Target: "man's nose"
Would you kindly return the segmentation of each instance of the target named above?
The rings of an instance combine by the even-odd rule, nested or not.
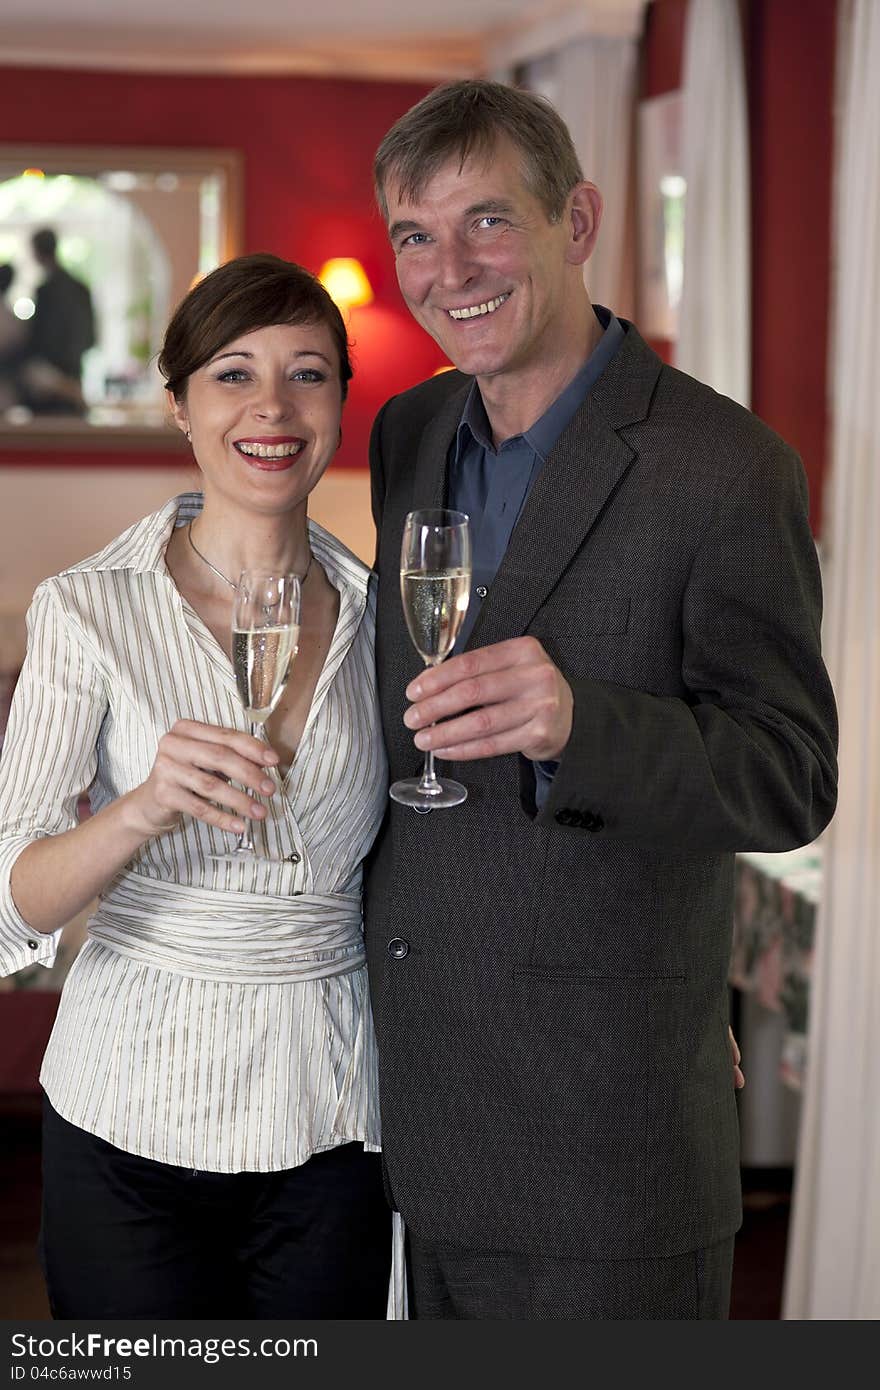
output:
[[[438,248],[438,263],[436,279],[444,288],[453,290],[466,287],[478,272],[470,251],[466,244],[456,237]]]

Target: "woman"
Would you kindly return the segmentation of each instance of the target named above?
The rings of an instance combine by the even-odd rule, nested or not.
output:
[[[306,271],[267,254],[224,264],[191,290],[171,320],[160,361],[175,422],[191,442],[204,492],[176,498],[92,557],[39,586],[29,616],[30,648],[13,703],[0,780],[0,946],[7,971],[53,957],[56,930],[98,895],[88,939],[68,977],[40,1077],[45,1092],[43,1260],[54,1317],[384,1317],[392,1225],[381,1184],[374,1050],[360,926],[360,866],[383,813],[386,777],[372,672],[373,596],[366,567],[307,517],[307,499],[339,445],[341,411],[351,371],[342,317],[321,285]],[[302,628],[292,678],[261,739],[254,737],[238,699],[230,661],[233,581],[245,567],[302,575]],[[211,861],[250,820],[259,857],[233,864]],[[93,815],[77,824],[76,797],[88,785]]]

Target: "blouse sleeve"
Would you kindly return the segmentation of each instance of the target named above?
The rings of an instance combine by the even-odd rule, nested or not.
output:
[[[38,587],[27,618],[28,644],[26,657],[13,697],[0,766],[0,974],[9,974],[35,963],[52,965],[60,932],[45,934],[34,931],[19,913],[11,892],[10,879],[13,865],[23,850],[35,840],[67,831],[77,825],[77,800],[90,785],[96,772],[98,735],[109,704],[104,679],[65,616],[54,580]]]

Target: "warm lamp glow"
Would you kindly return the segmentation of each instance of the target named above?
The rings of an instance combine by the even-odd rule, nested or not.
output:
[[[369,304],[374,298],[372,289],[361,263],[355,258],[342,257],[329,259],[321,268],[318,277],[338,307],[343,311]]]
[[[43,179],[45,178],[45,172],[41,169],[34,167],[23,169],[22,173],[22,177],[27,177]]]

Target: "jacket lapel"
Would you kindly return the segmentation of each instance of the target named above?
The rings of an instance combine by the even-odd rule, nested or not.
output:
[[[627,335],[622,345],[554,447],[537,478],[517,524],[503,560],[472,629],[467,647],[487,645],[525,632],[596,524],[636,455],[619,433],[623,426],[645,418],[662,364],[631,325],[626,325]]]
[[[470,387],[471,378],[459,378],[461,386],[451,394],[425,429],[421,439],[413,475],[412,510],[445,506],[448,486],[448,456]]]

